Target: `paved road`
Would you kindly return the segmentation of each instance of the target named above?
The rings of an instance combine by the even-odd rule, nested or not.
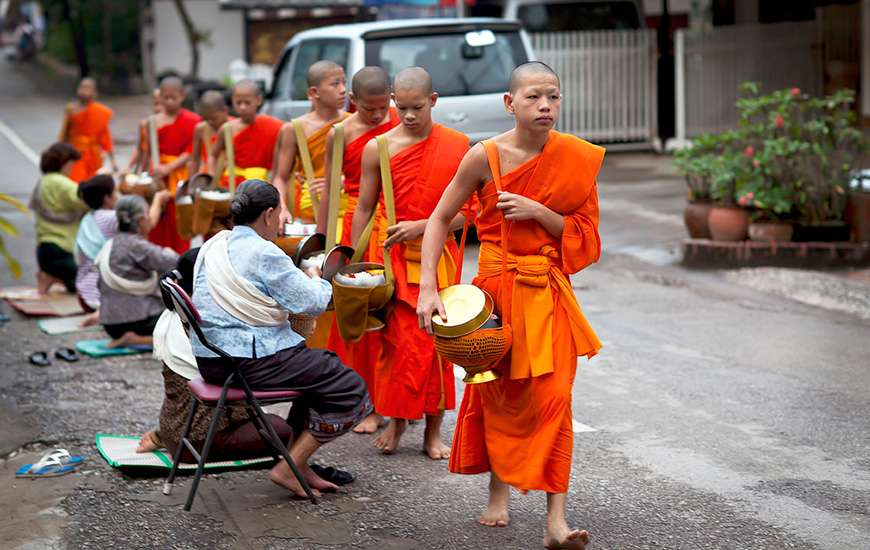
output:
[[[672,263],[683,232],[679,218],[684,191],[665,159],[641,155],[610,155],[600,182],[604,252],[601,262],[572,279],[583,309],[606,345],[598,357],[579,365],[573,407],[576,429],[569,521],[593,532],[594,548],[626,549],[773,548],[864,549],[870,547],[870,372],[869,323],[854,316],[809,306],[771,292],[755,292],[730,275],[685,270]],[[452,475],[420,454],[421,425],[410,428],[397,455],[385,458],[370,448],[367,436],[347,436],[322,451],[318,460],[352,470],[359,479],[344,493],[329,497],[319,506],[287,501],[258,471],[209,476],[191,515],[178,511],[183,489],[169,499],[160,495],[160,478],[127,478],[107,467],[92,448],[96,432],[140,434],[155,422],[161,398],[160,370],[147,356],[34,369],[22,358],[30,350],[74,342],[76,337],[48,338],[37,331],[33,321],[17,319],[0,329],[0,406],[32,443],[5,465],[6,483],[0,483],[0,536],[9,546],[89,548],[458,548],[530,549],[539,547],[544,496],[514,494],[511,528],[491,530],[478,527],[474,520],[485,500],[485,478]],[[6,78],[10,68],[0,64],[0,119],[37,150],[53,137],[62,99],[37,92],[27,81]],[[12,480],[12,470],[47,445],[63,445],[93,457],[81,475],[22,483]],[[26,159],[0,136],[3,188],[23,198],[37,175]],[[32,231],[12,249],[32,255]],[[447,416],[447,430],[452,432],[455,413]],[[472,251],[466,275],[474,272]]]

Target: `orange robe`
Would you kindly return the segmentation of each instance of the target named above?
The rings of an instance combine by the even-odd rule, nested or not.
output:
[[[315,220],[313,206],[308,189],[303,186],[305,175],[300,153],[297,145],[295,159],[290,174],[290,182],[295,182],[296,187],[294,211],[294,217],[300,217],[304,220],[311,221]],[[334,124],[340,122],[349,116],[349,113],[342,113],[338,119],[330,122],[307,137],[307,143],[315,178],[322,178],[325,174],[325,167],[326,145],[328,134]]]
[[[103,164],[102,152],[110,152],[114,149],[109,124],[114,112],[106,106],[97,102],[90,102],[85,108],[68,116],[66,140],[79,151],[81,157],[73,166],[69,178],[77,182],[84,181],[94,176]]]
[[[416,307],[419,294],[420,254],[421,239],[393,245],[389,251],[396,280],[394,305],[388,314],[383,332],[383,362],[376,374],[375,408],[382,415],[407,419],[420,419],[424,414],[433,415],[455,407],[455,383],[451,364],[441,359],[435,351],[433,340],[418,326]],[[397,222],[428,219],[469,148],[469,137],[435,123],[429,138],[391,155],[390,163],[393,182]],[[451,285],[459,260],[458,248],[454,240],[449,240],[439,263],[444,266],[445,278],[439,280],[439,288]]]
[[[366,332],[360,341],[353,343],[346,343],[341,337],[334,319],[332,321],[326,347],[338,354],[343,363],[355,370],[366,382],[372,401],[376,402],[375,394],[377,389],[375,378],[382,352],[381,331]],[[344,188],[347,198],[347,204],[343,219],[341,244],[351,246],[351,226],[360,191],[361,165],[362,154],[365,146],[369,141],[398,125],[400,121],[395,110],[391,108],[389,122],[369,130],[345,145],[342,170],[344,177]],[[382,211],[378,210],[379,219],[375,223],[368,249],[362,260],[383,263],[383,242],[386,237],[386,226]]]
[[[185,109],[180,109],[174,121],[157,129],[157,133],[160,163],[165,164],[173,161],[183,154],[192,152],[192,142],[196,124],[201,120],[200,116]],[[174,200],[167,201],[167,203],[160,220],[155,228],[149,233],[149,240],[158,245],[173,248],[177,253],[182,253],[189,249],[189,240],[182,239],[177,230]],[[178,183],[188,177],[187,165],[183,165],[168,175],[165,182],[167,190],[174,196]]]
[[[467,475],[492,471],[502,480],[522,491],[535,490],[564,494],[568,488],[573,446],[571,397],[578,356],[592,357],[600,347],[600,342],[579,309],[568,276],[597,261],[600,255],[599,216],[596,179],[605,150],[575,137],[553,131],[541,154],[500,177],[504,190],[528,197],[565,216],[562,237],[553,237],[537,221],[527,220],[507,223],[507,272],[502,276],[502,213],[496,208],[497,194],[493,181],[483,185],[478,194],[482,210],[476,226],[481,244],[478,277],[472,282],[491,294],[500,317],[507,311],[515,340],[510,354],[496,366],[503,376],[492,382],[467,386],[458,415],[449,465],[450,471]]]
[[[268,172],[272,169],[275,144],[283,122],[271,116],[258,114],[252,123],[246,126],[233,136],[234,159],[237,170],[236,179],[237,185],[250,178],[268,179]]]

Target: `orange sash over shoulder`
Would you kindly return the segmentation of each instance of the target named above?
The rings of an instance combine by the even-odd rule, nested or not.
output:
[[[506,376],[492,382],[467,386],[456,424],[450,462],[451,472],[470,474],[492,471],[507,483],[519,489],[562,493],[568,490],[573,444],[571,397],[578,356],[593,356],[602,345],[582,314],[567,276],[597,261],[600,255],[599,216],[596,181],[605,150],[575,137],[553,131],[541,154],[500,177],[503,190],[529,197],[563,216],[564,225],[561,237],[555,237],[534,219],[505,223],[497,205],[497,188],[491,181],[478,190],[481,211],[476,224],[481,245],[478,274],[473,283],[493,295],[498,314],[512,326],[514,339],[511,354],[497,366]],[[498,172],[498,153],[493,144],[486,144],[488,157]],[[503,242],[508,253],[503,258]]]

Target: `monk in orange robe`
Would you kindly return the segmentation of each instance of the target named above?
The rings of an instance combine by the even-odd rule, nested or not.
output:
[[[388,454],[395,451],[408,420],[426,417],[423,450],[433,459],[447,459],[451,451],[441,440],[441,423],[444,411],[455,407],[455,390],[452,366],[437,355],[431,338],[418,326],[416,312],[420,278],[420,246],[426,222],[469,147],[469,139],[465,135],[432,122],[431,110],[438,98],[432,89],[431,76],[422,68],[414,67],[399,72],[395,79],[393,96],[401,124],[378,138],[387,144],[395,205],[395,223],[387,228],[387,238],[384,245],[388,251],[395,277],[395,295],[383,331],[383,360],[381,369],[375,376],[376,411],[392,418],[387,428],[375,441],[375,446]],[[382,185],[377,141],[370,141],[363,150],[360,196],[352,225],[352,239],[355,243],[374,211]],[[439,257],[440,286],[445,287],[452,283],[460,260],[456,243],[452,240],[442,247]],[[466,218],[466,213],[457,213],[451,221],[451,226],[460,227]]]
[[[350,115],[343,111],[347,100],[346,78],[344,70],[341,66],[331,61],[318,61],[309,67],[307,73],[307,96],[311,103],[311,110],[281,128],[277,149],[278,163],[272,182],[282,195],[282,206],[287,209],[281,212],[284,221],[299,218],[305,223],[315,223],[316,204],[324,189],[325,160],[327,135],[334,124]],[[301,124],[311,162],[312,174],[310,183],[305,181],[308,176],[305,172],[300,144],[294,124]],[[288,205],[290,184],[295,185],[295,200],[293,205]]]
[[[251,80],[243,80],[233,85],[232,102],[238,118],[228,120],[221,128],[219,136],[215,140],[209,156],[209,172],[214,175],[219,158],[226,150],[224,132],[229,131],[232,137],[233,151],[237,185],[248,179],[268,180],[268,175],[273,166],[275,143],[282,124],[279,119],[267,115],[257,114],[263,100],[258,83]]]
[[[154,178],[161,182],[173,198],[179,182],[188,178],[187,164],[192,147],[194,129],[201,119],[198,115],[181,107],[185,94],[182,82],[176,77],[167,77],[160,82],[160,98],[163,111],[156,115],[157,140],[159,152],[152,171]],[[159,245],[170,247],[181,254],[189,248],[189,241],[181,238],[177,229],[174,200],[169,200],[159,223],[149,234],[149,240]],[[148,160],[151,161],[154,153],[149,147]]]
[[[390,79],[385,70],[379,67],[364,67],[353,76],[350,98],[357,111],[343,122],[344,140],[344,149],[342,158],[343,188],[346,198],[345,215],[337,222],[342,224],[340,244],[351,246],[351,224],[359,197],[362,153],[365,146],[369,141],[398,125],[399,121],[396,111],[390,108]],[[381,331],[366,332],[360,341],[348,344],[342,340],[334,319],[331,325],[326,347],[338,354],[342,362],[354,369],[366,382],[372,401],[376,401],[377,384],[374,379],[381,356]],[[327,136],[325,167],[325,187],[321,198],[316,232],[326,234],[332,176],[334,127]],[[386,226],[382,211],[378,211],[378,216],[369,245],[369,252],[364,255],[362,261],[383,262],[383,243],[386,238]],[[355,433],[375,433],[383,421],[383,416],[374,412],[354,428]]]
[[[79,183],[94,176],[103,165],[103,152],[109,157],[113,172],[117,172],[118,168],[113,155],[113,144],[109,126],[113,113],[108,107],[96,101],[97,91],[96,82],[91,78],[83,78],[79,84],[77,90],[77,101],[67,105],[59,141],[70,143],[82,156],[73,166],[69,178]]]
[[[510,91],[504,97],[506,109],[515,116],[516,128],[478,145],[469,152],[428,223],[423,244],[421,286],[418,308],[419,323],[431,333],[432,313],[445,314],[437,292],[436,263],[452,217],[475,191],[482,207],[477,226],[481,245],[478,276],[473,282],[493,297],[497,314],[513,331],[513,344],[509,355],[495,366],[502,376],[494,381],[467,386],[457,420],[450,463],[451,472],[466,474],[490,473],[490,501],[479,522],[487,526],[508,526],[509,485],[522,491],[539,490],[547,492],[547,517],[544,541],[545,548],[583,549],[589,541],[588,532],[569,528],[565,516],[573,443],[571,397],[578,356],[592,357],[602,346],[580,310],[568,277],[597,261],[601,252],[596,178],[604,156],[605,149],[552,129],[559,113],[561,96],[558,76],[545,64],[533,62],[518,66],[512,73]]]
[[[147,117],[139,121],[138,130],[138,142],[135,150],[129,161],[127,168],[127,173],[137,173],[148,170],[147,161],[148,137],[148,119]],[[152,114],[155,115],[162,112],[163,108],[160,102],[159,88],[155,88],[152,92],[151,96],[152,102]]]
[[[210,90],[203,93],[198,102],[200,114],[204,119],[195,126],[191,155],[188,168],[190,176],[200,173],[203,168],[208,166],[209,155],[217,138],[221,126],[230,119],[228,107],[222,93],[215,90]]]

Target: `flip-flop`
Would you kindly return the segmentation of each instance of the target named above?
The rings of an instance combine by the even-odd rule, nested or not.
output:
[[[84,458],[79,456],[70,456],[68,452],[64,449],[56,449],[46,454],[36,463],[24,465],[17,470],[15,476],[21,478],[57,477],[71,473],[84,461]]]
[[[30,354],[28,358],[29,362],[34,365],[40,367],[46,367],[51,365],[51,362],[49,358],[47,353],[43,351],[37,351]]]
[[[311,464],[310,467],[313,472],[323,479],[340,486],[352,483],[355,479],[353,475],[349,472],[337,469],[331,466],[326,467],[315,464]]]
[[[61,347],[56,350],[54,354],[55,357],[62,360],[70,363],[79,361],[79,356],[76,351],[70,348],[66,347]]]

